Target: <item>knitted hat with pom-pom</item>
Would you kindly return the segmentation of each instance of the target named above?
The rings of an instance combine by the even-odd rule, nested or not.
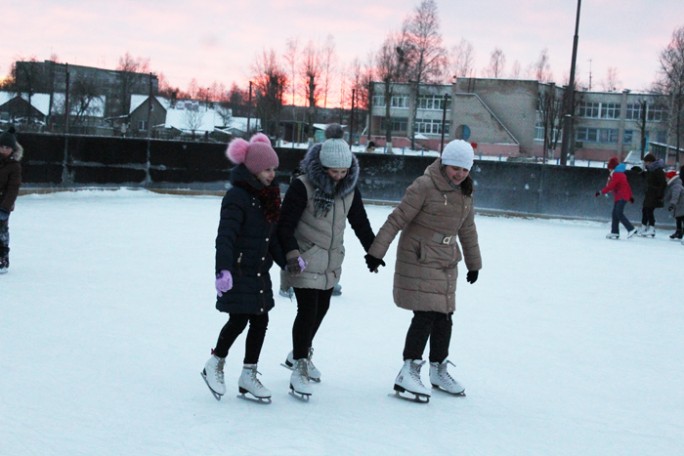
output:
[[[251,137],[249,142],[241,138],[234,139],[230,142],[226,151],[226,156],[235,164],[244,164],[251,173],[256,175],[269,168],[276,168],[279,164],[279,160],[277,154],[271,145],[270,139],[264,133],[258,133]]]
[[[326,168],[337,169],[350,168],[352,164],[352,154],[349,145],[343,138],[343,132],[342,127],[338,124],[331,124],[326,128],[325,135],[327,139],[322,143],[319,157],[321,165]]]
[[[612,171],[613,170],[614,170],[619,163],[619,159],[615,156],[610,158],[607,165],[607,169]]]

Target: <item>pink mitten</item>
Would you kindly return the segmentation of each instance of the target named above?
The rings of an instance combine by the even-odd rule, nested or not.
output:
[[[223,270],[216,276],[215,286],[218,296],[221,297],[223,293],[229,291],[233,286],[233,281],[232,274],[227,270]]]

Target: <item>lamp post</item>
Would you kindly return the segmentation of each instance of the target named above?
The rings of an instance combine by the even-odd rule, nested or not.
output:
[[[249,81],[248,103],[248,107],[247,128],[247,136],[249,136],[250,128],[251,115],[252,95],[252,85],[253,85],[252,81]]]
[[[449,94],[445,93],[443,96],[442,117],[441,134],[440,153],[440,155],[444,148],[445,131],[446,129],[445,127],[446,115],[447,105],[449,97]]]
[[[561,165],[565,166],[567,162],[569,148],[573,138],[574,130],[573,126],[574,116],[575,74],[578,40],[578,33],[581,4],[581,0],[577,0],[577,6],[575,26],[575,32],[573,40],[573,45],[569,83],[568,88],[566,111],[564,118],[564,123],[562,143],[561,154]]]

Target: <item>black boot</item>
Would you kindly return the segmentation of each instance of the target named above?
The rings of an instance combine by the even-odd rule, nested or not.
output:
[[[680,230],[676,230],[671,236],[670,234],[670,239],[682,239],[683,235],[682,231]]]

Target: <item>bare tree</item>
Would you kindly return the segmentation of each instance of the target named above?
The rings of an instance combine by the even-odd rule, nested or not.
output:
[[[117,70],[121,72],[121,110],[123,115],[129,114],[130,108],[130,99],[135,79],[135,73],[140,73],[149,72],[149,59],[135,58],[127,52],[119,59]]]
[[[519,79],[521,74],[521,67],[520,63],[517,59],[513,64],[510,74],[511,79]]]
[[[452,73],[458,78],[473,77],[474,75],[473,63],[474,59],[474,53],[472,44],[468,41],[462,38],[458,45],[454,46],[451,51]]]
[[[302,55],[302,60],[300,72],[304,80],[303,86],[305,98],[308,102],[307,119],[309,126],[309,135],[313,135],[313,125],[316,114],[316,106],[320,100],[321,90],[319,79],[321,74],[322,69],[321,59],[318,51],[311,40],[303,50]]]
[[[279,130],[280,116],[283,105],[283,99],[287,82],[287,76],[276,56],[276,52],[272,49],[268,51],[264,50],[261,55],[257,57],[253,66],[253,83],[256,89],[256,114],[260,119],[262,128],[267,135],[274,136],[279,136]]]
[[[335,64],[336,64],[335,59],[336,56],[335,51],[335,43],[332,35],[328,35],[326,42],[321,52],[321,61],[323,85],[322,89],[323,95],[323,107],[327,109],[327,103],[331,85],[334,78]]]
[[[539,57],[536,62],[532,64],[529,71],[531,76],[536,80],[540,82],[549,82],[553,79],[553,75],[550,68],[549,57],[547,47],[540,52]]]
[[[83,125],[86,118],[97,114],[100,109],[96,104],[97,100],[102,100],[102,96],[99,92],[99,88],[95,81],[80,74],[73,83],[71,89],[71,111],[73,115],[74,124],[79,125]]]
[[[609,67],[606,73],[606,77],[601,84],[604,91],[609,92],[614,92],[618,91],[621,84],[618,77],[618,72],[617,68],[613,67]]]
[[[438,9],[435,0],[422,0],[419,5],[405,23],[407,42],[404,51],[406,55],[409,79],[412,83],[411,104],[411,118],[409,122],[409,133],[411,140],[411,148],[415,150],[415,121],[417,110],[420,86],[424,83],[437,83],[442,81],[447,67],[447,51],[443,46],[443,42],[439,27]]]
[[[505,69],[506,59],[505,55],[501,49],[497,47],[492,52],[490,55],[490,59],[488,67],[485,68],[484,73],[488,76],[495,79],[500,78],[503,74]]]
[[[670,102],[670,141],[674,140],[677,153],[677,167],[680,163],[680,145],[682,141],[682,135],[684,131],[684,55],[684,27],[681,27],[673,32],[670,42],[660,55],[661,76],[658,83],[661,93],[668,95]]]
[[[563,104],[563,93],[556,87],[554,83],[550,83],[541,87],[539,93],[538,105],[539,121],[543,130],[543,162],[545,163],[548,158],[553,158],[553,151],[557,148],[559,140],[561,136],[562,125],[561,120]]]

